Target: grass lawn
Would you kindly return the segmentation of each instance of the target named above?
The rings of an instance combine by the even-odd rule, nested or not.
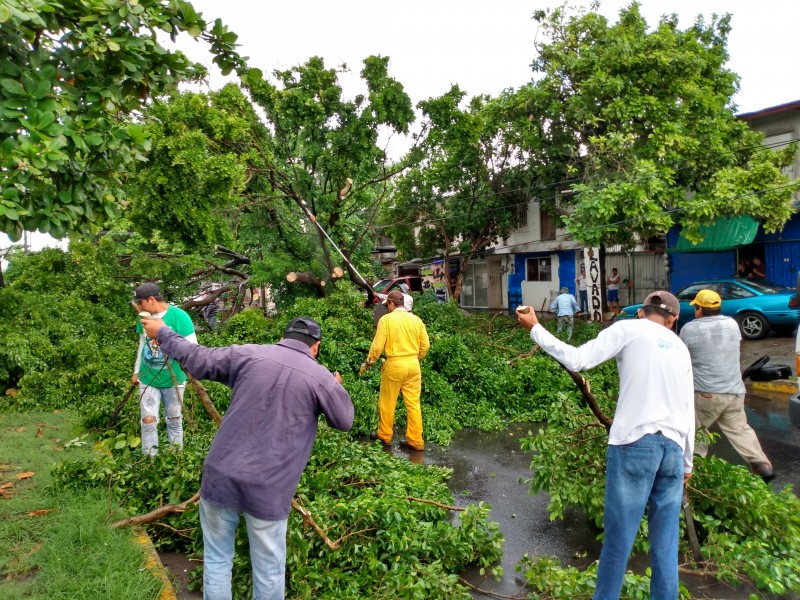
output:
[[[113,530],[109,528],[109,509],[106,498],[94,489],[85,493],[57,496],[47,495],[44,490],[51,481],[51,469],[59,461],[89,457],[92,453],[91,442],[76,433],[77,416],[67,411],[0,414],[0,598],[59,599],[69,600],[107,598],[118,600],[156,599],[164,584],[145,566],[146,558],[142,548],[134,542],[132,530]]]

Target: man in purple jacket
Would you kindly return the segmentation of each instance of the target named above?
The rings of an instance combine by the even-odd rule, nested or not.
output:
[[[166,326],[160,319],[141,319],[149,338],[157,340],[165,354],[174,358],[196,378],[218,381],[232,388],[231,402],[204,463],[201,488],[200,515],[204,546],[204,570],[203,583],[205,600],[227,600],[232,597],[231,584],[235,532],[243,513],[247,526],[253,575],[253,597],[265,600],[283,600],[287,521],[292,499],[311,452],[317,429],[318,416],[323,413],[330,426],[346,432],[353,426],[354,407],[338,372],[332,374],[316,361],[321,342],[320,324],[308,317],[299,317],[289,323],[280,342],[274,345],[236,345],[228,347],[208,348],[192,344]]]

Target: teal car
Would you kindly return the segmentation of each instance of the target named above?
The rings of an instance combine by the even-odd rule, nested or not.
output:
[[[763,338],[773,329],[783,329],[789,332],[800,323],[800,300],[795,289],[761,281],[744,278],[728,278],[692,283],[675,294],[680,303],[680,316],[678,322],[678,329],[694,318],[694,308],[690,304],[700,289],[710,289],[716,291],[722,299],[721,314],[737,319],[743,339],[751,340]],[[641,304],[626,307],[620,311],[618,319],[635,318]]]

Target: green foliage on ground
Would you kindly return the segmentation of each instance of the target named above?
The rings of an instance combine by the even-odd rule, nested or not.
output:
[[[689,482],[688,497],[692,503],[695,526],[701,547],[704,568],[721,580],[733,584],[748,582],[761,590],[781,594],[800,591],[800,503],[790,485],[778,492],[741,466],[735,466],[713,456],[705,458],[694,456],[694,473]],[[549,510],[552,519],[563,518],[568,507],[580,507],[598,530],[602,529],[606,431],[585,408],[576,392],[561,392],[555,398],[546,429],[542,429],[537,436],[521,440],[523,449],[534,452],[531,467],[534,474],[528,482],[533,492],[546,491],[550,494]],[[530,559],[523,570],[530,583],[538,590],[545,572],[551,578],[552,563]],[[605,414],[613,414],[613,398],[601,393],[590,372],[588,378]],[[648,550],[646,518],[643,518],[634,546],[635,551],[644,552]],[[683,518],[681,524],[681,555],[688,566],[692,561]],[[574,571],[574,577],[563,581],[575,586],[586,577]],[[576,598],[585,596],[565,594],[551,597]],[[647,597],[628,592],[632,598]]]
[[[290,591],[294,598],[361,597],[377,589],[387,597],[427,597],[427,587],[438,581],[446,598],[468,597],[454,577],[465,565],[477,563],[487,570],[500,553],[501,539],[484,506],[472,507],[453,521],[450,512],[405,498],[410,495],[450,505],[447,470],[417,466],[384,454],[377,445],[363,441],[377,423],[378,370],[359,378],[358,369],[372,340],[372,315],[364,306],[364,296],[343,283],[325,299],[302,298],[273,318],[251,308],[229,318],[215,334],[200,334],[204,344],[276,343],[290,318],[309,314],[323,325],[320,362],[340,373],[356,407],[356,422],[350,435],[331,431],[324,425],[297,495],[341,549],[331,552],[293,513],[290,524]],[[6,288],[0,288],[0,332],[10,343],[0,347],[0,386],[3,411],[72,407],[91,434],[98,456],[65,462],[56,468],[54,490],[73,493],[88,488],[109,493],[110,521],[187,499],[198,489],[202,464],[216,429],[193,391],[186,394],[186,450],[181,453],[164,452],[151,462],[139,453],[139,416],[135,393],[110,430],[106,423],[127,389],[136,344],[128,301],[134,287],[117,279],[118,257],[102,245],[80,244],[68,253],[53,249],[32,255],[13,255]],[[548,421],[545,429],[522,446],[533,453],[531,489],[549,492],[552,518],[560,518],[569,507],[579,507],[599,530],[602,520],[606,435],[584,404],[566,371],[542,352],[532,353],[529,335],[507,316],[465,315],[453,303],[439,304],[430,294],[415,301],[415,311],[425,322],[433,343],[423,363],[423,416],[427,440],[446,444],[459,428],[499,429],[512,420]],[[728,582],[749,581],[763,589],[778,593],[799,591],[800,504],[790,490],[777,493],[742,469],[716,459],[699,459],[689,489],[706,567]],[[550,559],[530,559],[520,567],[544,598],[574,598],[592,581],[592,571],[559,570]],[[153,527],[150,532],[161,548],[200,553],[201,543],[196,509],[167,517],[164,527]],[[611,415],[619,383],[613,360],[585,373],[600,406]],[[241,533],[235,567],[236,592],[243,597],[251,587],[245,535]],[[230,391],[220,384],[206,383],[213,401],[222,413],[228,406]],[[596,336],[596,326],[576,322],[574,345]],[[629,598],[640,598],[649,581],[645,575],[627,582]],[[648,550],[644,522],[635,548]],[[399,401],[398,430],[404,428],[404,411]],[[180,289],[175,281],[163,280],[165,289]]]
[[[134,543],[129,530],[112,530],[107,527],[108,500],[102,489],[87,490],[79,486],[72,492],[55,496],[45,493],[46,486],[52,482],[51,468],[61,460],[91,460],[90,444],[78,432],[78,415],[73,411],[0,413],[0,484],[12,483],[13,487],[5,487],[0,500],[0,596],[4,598],[55,599],[63,600],[105,598],[132,600],[156,597],[163,584],[151,572],[144,569],[145,555],[141,547]],[[31,473],[30,477],[17,479],[22,473]]]
[[[321,426],[311,459],[295,496],[332,541],[342,546],[333,552],[294,510],[289,520],[287,570],[289,577],[288,598],[400,598],[431,597],[431,589],[441,590],[436,598],[468,600],[469,596],[455,575],[470,564],[477,564],[488,571],[501,556],[503,539],[495,523],[488,521],[489,506],[469,505],[454,524],[450,511],[409,497],[451,505],[453,500],[447,485],[451,472],[445,468],[420,466],[388,454],[376,444],[353,441],[348,435]],[[164,452],[151,461],[129,445],[102,444],[105,451],[101,458],[63,462],[56,470],[53,492],[63,493],[87,488],[111,491],[114,506],[119,508],[112,519],[148,511],[163,504],[183,501],[199,488],[202,463],[213,435],[207,432],[194,436],[183,453]],[[170,529],[153,528],[151,534],[159,547],[201,555],[202,541],[196,506],[160,521]],[[243,525],[238,535],[234,582],[238,597],[250,597],[250,565],[246,545],[246,532]]]
[[[547,557],[533,557],[525,554],[517,567],[517,571],[522,573],[527,583],[533,591],[527,597],[533,600],[560,599],[579,600],[592,600],[597,574],[597,562],[582,571],[573,567],[562,567],[557,560]],[[650,600],[650,578],[649,573],[643,576],[628,571],[625,575],[623,586],[619,600]],[[679,600],[691,598],[690,592],[680,583]]]

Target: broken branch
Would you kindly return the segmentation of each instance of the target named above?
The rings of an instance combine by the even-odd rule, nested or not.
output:
[[[147,513],[123,519],[111,524],[111,528],[115,529],[128,526],[151,523],[167,515],[184,512],[188,509],[190,504],[197,504],[200,497],[200,492],[198,491],[191,497],[185,501],[179,504],[171,504],[165,505]]]
[[[291,506],[301,514],[304,524],[310,525],[317,533],[331,550],[336,550],[340,547],[338,542],[331,541],[320,526],[315,522],[311,513],[302,507],[294,497],[291,502]]]

